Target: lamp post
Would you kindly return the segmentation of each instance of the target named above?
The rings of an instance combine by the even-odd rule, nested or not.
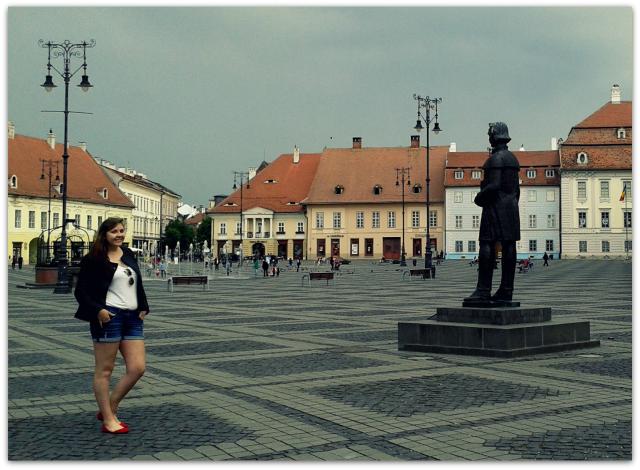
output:
[[[45,180],[45,167],[49,168],[48,169],[48,208],[47,231],[47,255],[46,262],[49,263],[50,257],[50,244],[51,222],[51,202],[52,194],[51,196],[52,182],[52,169],[55,164],[56,174],[55,181],[59,183],[60,179],[59,174],[59,170],[58,161],[41,159],[42,165],[40,180]]]
[[[400,266],[406,266],[406,260],[405,237],[405,186],[411,184],[410,179],[410,167],[403,167],[401,168],[396,168],[396,186],[402,186],[402,240],[401,257]],[[406,184],[404,183],[406,178]]]
[[[58,279],[53,293],[64,294],[72,292],[68,276],[67,238],[66,225],[73,219],[67,219],[68,157],[68,142],[69,86],[70,79],[82,68],[83,73],[81,82],[78,86],[86,93],[92,86],[89,81],[86,71],[86,48],[95,47],[95,39],[88,42],[74,43],[66,40],[61,43],[46,42],[39,40],[40,46],[48,49],[47,75],[42,85],[48,93],[57,86],[52,81],[51,68],[63,78],[65,85],[64,128],[63,165],[62,217],[61,242],[56,256],[58,263]],[[70,71],[71,57],[83,58],[83,63],[74,72]],[[61,72],[51,64],[52,53],[54,58],[63,57],[63,71]]]
[[[247,189],[250,189],[249,180],[249,172],[233,171],[234,177],[234,182],[233,189],[236,190],[237,188],[237,181],[239,178],[240,186],[240,247],[240,253],[239,266],[242,267],[243,257],[243,192],[243,188],[244,184],[243,182],[246,178],[246,185]]]
[[[418,101],[418,109],[417,113],[418,117],[414,128],[417,132],[426,131],[426,226],[426,243],[425,266],[427,273],[426,277],[431,277],[433,269],[431,248],[430,225],[430,175],[429,171],[430,165],[429,125],[435,121],[432,131],[437,135],[440,131],[438,120],[438,103],[442,102],[442,98],[431,98],[428,96],[424,97],[414,94],[413,98]],[[431,110],[435,110],[435,115],[431,118]],[[421,111],[422,107],[424,110],[424,115]],[[425,126],[421,125],[424,120]]]

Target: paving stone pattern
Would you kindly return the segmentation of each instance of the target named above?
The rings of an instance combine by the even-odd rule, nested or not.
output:
[[[118,416],[132,427],[129,435],[111,436],[100,433],[92,387],[93,353],[87,324],[72,318],[77,306],[72,295],[55,295],[49,290],[26,290],[16,285],[34,281],[33,267],[8,272],[8,456],[10,460],[67,461],[90,460],[179,461],[279,460],[294,461],[362,461],[631,460],[632,370],[632,314],[631,263],[620,261],[561,260],[517,276],[515,296],[524,306],[550,306],[556,318],[590,320],[593,337],[601,340],[601,347],[510,359],[403,352],[397,350],[397,322],[427,320],[440,307],[459,306],[462,298],[474,289],[477,272],[464,261],[446,261],[438,267],[436,279],[403,279],[399,265],[355,260],[349,267],[354,273],[336,275],[335,285],[301,283],[301,273],[285,269],[278,278],[254,277],[251,268],[228,276],[214,271],[208,292],[196,286],[179,286],[170,294],[164,281],[151,279],[145,283],[152,311],[145,323],[147,372],[119,408]],[[112,380],[113,386],[126,368],[119,356]],[[303,269],[316,267],[304,262]]]

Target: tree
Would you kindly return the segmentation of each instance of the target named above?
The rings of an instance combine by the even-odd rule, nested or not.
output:
[[[165,240],[170,249],[175,249],[177,242],[180,241],[181,251],[188,249],[190,243],[192,243],[194,239],[194,232],[192,228],[179,220],[172,220],[165,228]]]
[[[201,245],[206,239],[209,248],[211,244],[211,228],[212,220],[210,217],[206,216],[200,224],[197,229],[195,237],[197,245]]]

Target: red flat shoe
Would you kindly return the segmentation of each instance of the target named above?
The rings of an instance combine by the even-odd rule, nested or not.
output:
[[[121,426],[119,429],[112,431],[108,430],[104,424],[103,424],[101,428],[101,432],[105,433],[114,434],[122,434],[127,433],[129,432],[129,428],[125,426]]]
[[[103,421],[103,416],[101,412],[98,412],[96,415],[96,419],[100,421]],[[120,421],[119,424],[123,426],[128,428],[128,424],[124,422]]]

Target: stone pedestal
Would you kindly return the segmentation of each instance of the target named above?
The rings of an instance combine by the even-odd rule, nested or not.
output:
[[[420,322],[398,322],[398,350],[462,354],[501,357],[511,357],[589,347],[599,346],[599,340],[590,340],[590,323],[586,321],[566,321],[552,320],[551,308],[541,307],[526,308],[518,307],[490,308],[466,307],[438,308],[434,319]]]

